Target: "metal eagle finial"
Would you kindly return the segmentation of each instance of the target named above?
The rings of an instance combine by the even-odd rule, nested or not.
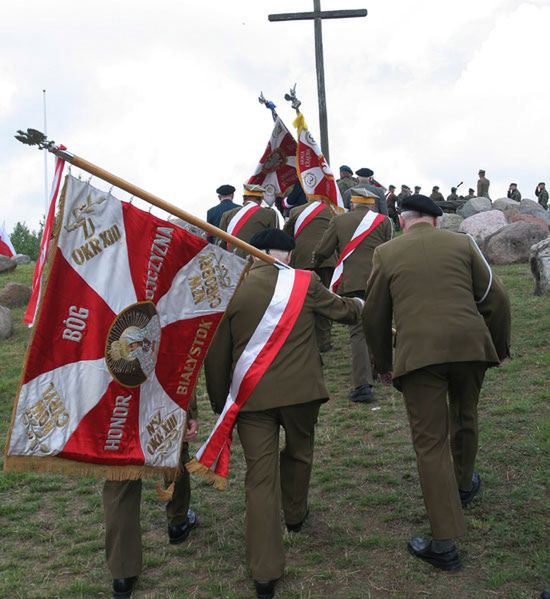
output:
[[[301,106],[301,101],[297,98],[296,93],[296,82],[293,87],[290,89],[289,93],[284,96],[285,100],[290,101],[292,104],[292,108],[293,108],[297,111],[298,111],[300,106]]]

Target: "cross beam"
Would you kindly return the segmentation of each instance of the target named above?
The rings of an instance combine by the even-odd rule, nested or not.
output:
[[[316,68],[321,142],[321,149],[326,160],[330,165],[328,134],[328,124],[325,87],[324,66],[322,35],[322,19],[329,19],[359,17],[365,17],[367,14],[367,9],[321,11],[321,0],[313,0],[314,4],[314,11],[310,12],[274,14],[268,15],[269,22],[275,22],[299,20],[314,20]]]

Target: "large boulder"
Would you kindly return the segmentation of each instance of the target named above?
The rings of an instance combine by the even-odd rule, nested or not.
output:
[[[0,273],[5,272],[12,272],[17,267],[17,263],[12,259],[6,256],[2,255],[0,255]]]
[[[541,295],[550,292],[550,237],[547,238],[532,246],[530,250],[530,265],[535,284],[534,295]]]
[[[460,215],[452,213],[444,213],[439,219],[438,227],[441,229],[449,230],[454,232],[458,232],[461,224],[464,220]]]
[[[527,214],[535,216],[542,218],[550,225],[550,212],[544,209],[541,205],[534,201],[529,199],[523,199],[520,203],[519,211],[523,214]]]
[[[516,208],[519,210],[520,206],[520,202],[507,198],[500,198],[492,202],[493,209],[504,211],[510,208]]]
[[[6,339],[11,336],[13,327],[13,321],[10,309],[2,306],[0,306],[0,340]]]
[[[484,211],[492,210],[492,204],[490,199],[485,197],[477,197],[469,200],[461,207],[457,209],[457,213],[465,218],[465,219],[469,217]]]
[[[486,238],[495,233],[507,225],[507,221],[503,212],[499,210],[491,210],[476,214],[465,219],[461,224],[459,230],[460,232],[470,234],[479,246],[483,247]]]
[[[535,223],[521,222],[516,222],[507,225],[486,239],[483,250],[485,255],[490,262],[494,264],[510,264],[524,262],[528,262],[530,255],[530,248],[548,236],[548,228]]]
[[[19,265],[22,264],[27,264],[31,262],[31,258],[27,255],[23,254],[17,254],[11,258]]]
[[[10,308],[12,308],[26,305],[30,299],[31,293],[31,287],[22,284],[10,282],[0,291],[0,305]]]
[[[509,222],[518,222],[522,221],[535,223],[548,227],[549,225],[543,217],[530,214],[525,214],[517,212],[511,215],[510,214]]]

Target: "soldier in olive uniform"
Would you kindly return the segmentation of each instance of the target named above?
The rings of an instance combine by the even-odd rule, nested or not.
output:
[[[337,296],[326,289],[313,272],[304,302],[290,333],[237,415],[237,428],[246,461],[246,556],[255,584],[257,598],[268,599],[274,596],[276,581],[283,575],[285,559],[280,513],[281,503],[288,531],[299,532],[308,514],[308,494],[314,447],[314,429],[321,404],[328,400],[329,395],[325,385],[315,337],[314,320],[316,313],[345,324],[359,322],[363,302]],[[214,336],[205,361],[206,382],[210,400],[216,412],[220,413],[225,405],[235,366],[270,304],[278,277],[278,270],[276,266],[256,260],[237,289]],[[294,246],[293,238],[282,231],[271,229],[256,234],[249,242],[266,251],[285,264],[290,263],[290,253]],[[285,448],[279,452],[280,426],[285,430]]]
[[[340,169],[340,177],[336,182],[340,191],[341,196],[343,197],[345,192],[355,186],[356,186],[359,181],[356,177],[353,177],[353,172],[351,168],[346,165],[341,165],[339,171]]]
[[[401,186],[401,190],[399,194],[397,195],[396,208],[397,212],[400,213],[401,211],[401,207],[403,200],[407,197],[411,195],[411,191],[409,186],[408,186],[404,184],[402,185]]]
[[[468,193],[463,199],[466,201],[467,201],[475,197],[475,191],[473,188],[469,188]]]
[[[376,201],[376,210],[381,214],[388,215],[388,211],[387,204],[385,200],[385,189],[373,179],[374,172],[368,168],[361,168],[356,171],[356,175],[358,176],[358,182],[354,187],[347,190],[342,197],[345,207],[350,209],[350,200],[353,189],[366,189],[374,194]]]
[[[479,491],[481,481],[474,469],[478,443],[477,402],[486,368],[499,365],[509,354],[510,322],[510,307],[506,291],[489,266],[471,237],[436,228],[436,218],[443,212],[426,196],[412,196],[404,202],[401,218],[404,235],[377,248],[374,253],[372,275],[368,282],[363,320],[366,335],[383,382],[402,390],[409,420],[423,494],[433,538],[412,538],[407,547],[412,554],[444,570],[458,569],[462,565],[453,539],[466,533],[463,509]],[[392,364],[392,318],[396,327],[395,354]]]
[[[142,544],[140,520],[140,512],[142,481],[138,480],[105,481],[103,491],[103,498],[105,525],[105,542],[107,563],[113,578],[112,588],[114,597],[121,599],[131,597],[135,585],[142,569]],[[172,499],[166,504],[166,512],[168,523],[168,536],[170,544],[179,544],[185,541],[193,528],[198,525],[198,519],[195,513],[189,509],[190,499],[190,476],[184,465],[189,461],[188,442],[196,440],[198,425],[196,400],[193,395],[188,408],[188,418],[181,451],[179,471],[174,484]],[[165,486],[169,486],[172,482],[165,478]]]
[[[211,208],[207,212],[207,222],[217,227],[218,227],[222,216],[224,212],[241,207],[233,201],[235,189],[232,185],[225,184],[217,188],[216,193],[218,194],[219,204]],[[206,236],[209,242],[214,243],[216,239],[212,236]]]
[[[389,185],[388,190],[385,197],[388,210],[388,215],[392,221],[395,230],[398,231],[400,230],[399,219],[398,221],[397,203],[398,197],[395,193],[395,189],[396,189],[394,185]]]
[[[439,186],[433,186],[432,192],[430,196],[429,196],[432,201],[437,202],[441,202],[445,201],[445,199],[443,195],[439,190]]]
[[[314,252],[314,265],[319,265],[336,252],[339,257],[353,236],[368,211],[376,211],[376,195],[367,189],[353,188],[351,199],[351,211],[333,218]],[[391,239],[393,234],[393,229],[390,219],[386,216],[383,222],[361,241],[350,256],[345,260],[342,280],[336,291],[342,296],[363,298],[367,281],[371,272],[373,252],[377,246]],[[348,397],[353,402],[368,402],[373,400],[373,378],[370,358],[361,323],[350,326],[350,341],[352,357],[352,372],[353,388]]]
[[[447,197],[447,201],[451,202],[458,201],[459,201],[459,197],[457,193],[456,194],[457,188],[455,187],[451,187],[451,194]],[[430,199],[434,199],[432,198],[430,197]]]
[[[548,192],[545,187],[545,182],[540,182],[535,190],[535,194],[538,200],[538,202],[544,209],[548,210],[548,204],[549,196]]]
[[[490,199],[489,193],[490,181],[486,178],[485,174],[485,170],[480,169],[478,175],[479,173],[479,178],[477,184],[477,197],[486,197]]]
[[[508,190],[507,195],[508,199],[511,199],[515,201],[520,202],[521,200],[521,193],[518,189],[516,183],[511,183]]]
[[[333,273],[336,260],[335,254],[327,258],[314,268],[313,263],[313,251],[323,236],[334,216],[334,212],[325,204],[321,212],[317,213],[305,226],[301,227],[296,236],[296,226],[298,217],[313,204],[293,208],[290,212],[289,218],[285,224],[283,230],[295,239],[295,248],[292,253],[290,265],[294,268],[309,270],[314,270],[321,280],[324,286],[328,288]],[[315,318],[315,328],[319,350],[323,353],[331,349],[331,333],[332,321],[318,313]],[[320,201],[316,203],[321,207]]]
[[[277,215],[274,209],[266,207],[261,207],[263,197],[265,190],[262,186],[253,184],[244,184],[243,197],[243,203],[245,207],[247,204],[254,203],[259,207],[242,225],[238,230],[228,231],[241,240],[248,242],[255,233],[268,228],[278,228],[278,220]],[[240,207],[228,211],[223,214],[218,227],[227,232],[233,219],[242,208]],[[246,259],[248,255],[245,251],[239,248],[234,248],[234,252],[239,256]],[[219,245],[225,249],[230,249],[225,241],[221,240]]]

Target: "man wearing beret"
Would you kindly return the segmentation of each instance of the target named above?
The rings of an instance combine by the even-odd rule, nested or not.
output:
[[[434,202],[441,202],[445,201],[445,199],[443,195],[439,190],[439,186],[433,186],[432,191],[432,192],[429,197]]]
[[[211,208],[207,212],[207,222],[219,228],[219,226],[222,215],[227,211],[241,207],[233,201],[235,189],[232,185],[224,184],[217,188],[216,193],[218,194],[219,204]],[[212,243],[216,242],[214,236],[207,236],[208,241]]]
[[[392,238],[393,230],[389,217],[379,214],[376,208],[378,196],[368,189],[356,187],[351,190],[351,211],[333,218],[314,252],[314,263],[316,267],[336,252],[338,259],[331,289],[343,296],[363,298],[367,281],[370,275],[373,253],[376,247]],[[349,330],[352,359],[352,374],[353,388],[348,397],[352,402],[370,402],[373,398],[373,378],[370,358],[361,323],[351,325]],[[341,274],[336,273],[341,268]]]
[[[342,197],[346,208],[350,209],[350,199],[352,194],[352,190],[359,188],[366,189],[374,194],[376,201],[376,210],[381,214],[388,215],[388,210],[385,198],[385,189],[373,179],[373,170],[367,168],[361,168],[355,172],[358,178],[358,182],[354,187],[347,190]]]
[[[479,177],[477,184],[477,197],[486,197],[490,199],[489,193],[490,181],[486,178],[485,174],[485,170],[480,169],[478,173]]]
[[[462,198],[466,201],[467,201],[475,197],[475,191],[473,188],[469,188],[468,190],[468,194]]]
[[[540,182],[537,186],[536,191],[535,189],[535,194],[538,200],[538,202],[544,209],[548,210],[548,204],[549,196],[548,192],[545,187],[545,182]]]
[[[478,443],[477,403],[486,368],[499,365],[509,354],[510,308],[507,293],[470,236],[436,228],[436,220],[443,212],[426,196],[414,195],[404,200],[400,220],[405,234],[379,247],[374,252],[372,273],[367,286],[363,323],[366,337],[382,380],[402,391],[410,425],[424,500],[431,529],[431,538],[414,537],[409,541],[408,548],[413,555],[443,570],[453,570],[462,567],[454,539],[465,534],[464,509],[480,491],[481,479],[474,469]],[[392,321],[396,327],[395,354],[392,364]]]
[[[452,202],[460,200],[456,192],[457,190],[457,188],[455,187],[451,187],[451,194],[447,197],[447,201]]]
[[[511,183],[509,187],[509,189],[507,193],[507,198],[519,202],[521,201],[521,193],[518,188],[516,183]]]
[[[205,361],[206,384],[210,400],[215,411],[221,413],[227,402],[237,406],[240,390],[234,390],[234,379],[247,381],[248,369],[254,368],[255,382],[248,398],[238,411],[236,423],[246,462],[246,556],[259,599],[274,598],[276,581],[283,575],[285,559],[280,515],[281,503],[287,528],[291,533],[300,531],[308,514],[308,494],[314,447],[314,429],[321,404],[329,399],[325,385],[314,332],[314,321],[316,313],[345,324],[359,322],[363,302],[337,296],[326,289],[315,273],[286,268],[295,244],[291,236],[277,229],[268,229],[257,233],[249,240],[251,244],[273,256],[279,263],[275,265],[256,260],[236,291],[215,334]],[[280,428],[285,430],[285,447],[279,452]],[[256,361],[255,352],[260,352],[264,359]],[[272,339],[275,346],[265,349]]]
[[[357,178],[353,177],[353,172],[351,168],[346,165],[342,165],[339,170],[340,172],[340,177],[337,181],[337,184],[340,191],[341,196],[343,197],[346,191],[357,185],[358,181],[359,182]]]
[[[111,480],[104,483],[103,498],[105,525],[105,543],[107,563],[113,578],[112,583],[113,597],[120,599],[131,597],[142,568],[142,542],[140,520],[142,481],[138,480]],[[184,465],[189,461],[188,442],[196,440],[198,421],[196,399],[194,394],[189,403],[187,424],[182,446],[179,469],[173,488],[172,496],[166,505],[169,543],[174,545],[183,543],[187,538],[194,527],[198,525],[198,517],[189,507],[190,501],[190,476]],[[172,482],[165,477],[165,486],[170,486]]]
[[[234,236],[246,242],[248,242],[255,233],[268,228],[278,228],[278,218],[274,209],[260,206],[266,189],[256,184],[244,184],[243,189],[243,206],[231,209],[223,214],[220,223],[219,227]],[[221,240],[220,244],[223,248],[234,252],[239,256],[246,259],[248,255],[243,249],[229,247],[225,241]]]

